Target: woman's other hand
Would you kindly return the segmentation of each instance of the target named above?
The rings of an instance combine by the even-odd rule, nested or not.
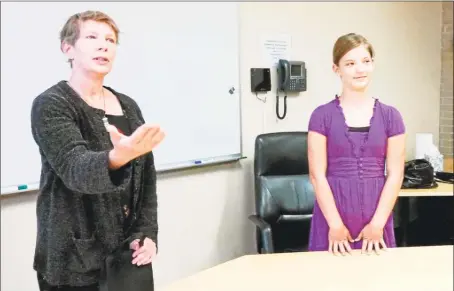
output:
[[[142,246],[140,246],[139,242],[141,241],[138,239],[134,240],[130,245],[130,249],[134,250],[132,257],[133,257],[132,264],[136,264],[138,266],[150,264],[152,262],[156,255],[156,244],[149,238],[145,238]]]

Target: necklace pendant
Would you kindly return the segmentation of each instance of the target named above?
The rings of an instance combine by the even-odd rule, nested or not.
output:
[[[102,119],[105,127],[106,127],[106,129],[109,124],[107,117],[104,116]]]

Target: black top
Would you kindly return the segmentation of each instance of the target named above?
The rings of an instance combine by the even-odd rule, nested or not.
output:
[[[129,226],[130,221],[131,222],[130,218],[131,206],[133,202],[131,193],[133,193],[132,183],[125,189],[125,190],[121,192],[121,208],[125,219],[125,223],[124,227],[125,231]],[[130,125],[127,118],[123,115],[113,115],[105,114],[108,119],[109,123],[117,128],[119,132],[125,135],[130,136],[132,132]],[[116,175],[112,175],[112,179],[114,180],[114,183],[121,183],[121,176]],[[127,163],[120,171],[124,170],[126,168],[131,166],[131,163]]]
[[[40,187],[37,200],[37,236],[33,268],[51,285],[85,286],[95,283],[99,280],[99,271],[106,255],[117,249],[125,238],[131,241],[144,235],[150,238],[158,245],[156,178],[153,152],[137,158],[131,163],[116,171],[109,170],[109,153],[112,148],[110,137],[103,123],[104,111],[90,106],[63,80],[37,96],[32,103],[30,124],[33,137],[39,148],[42,164],[41,168]],[[135,101],[129,97],[106,87],[117,97],[132,131],[145,123],[140,109]],[[121,194],[129,190],[133,203],[131,204],[130,218],[134,223],[124,230],[125,220],[121,208],[122,203]]]
[[[349,131],[352,132],[369,132],[370,126],[365,126],[367,127],[349,127]]]

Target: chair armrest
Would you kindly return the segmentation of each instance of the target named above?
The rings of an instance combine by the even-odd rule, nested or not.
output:
[[[256,215],[251,215],[247,218],[253,222],[260,231],[261,238],[262,242],[261,241],[262,249],[262,253],[274,253],[274,247],[272,235],[272,230],[270,224],[263,220],[263,219]]]

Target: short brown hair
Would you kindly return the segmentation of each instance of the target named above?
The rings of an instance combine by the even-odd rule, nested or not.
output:
[[[115,22],[106,14],[102,12],[98,11],[89,11],[91,10],[75,14],[70,17],[65,24],[60,33],[60,38],[61,46],[63,45],[63,41],[73,46],[80,36],[80,24],[86,21],[92,20],[98,22],[103,22],[109,25],[114,31],[117,43],[119,42],[119,29]]]
[[[372,46],[365,37],[361,35],[353,33],[349,33],[339,37],[335,43],[333,50],[333,63],[338,66],[340,59],[351,50],[363,44],[369,52],[372,58],[374,58],[375,54],[374,50]]]

